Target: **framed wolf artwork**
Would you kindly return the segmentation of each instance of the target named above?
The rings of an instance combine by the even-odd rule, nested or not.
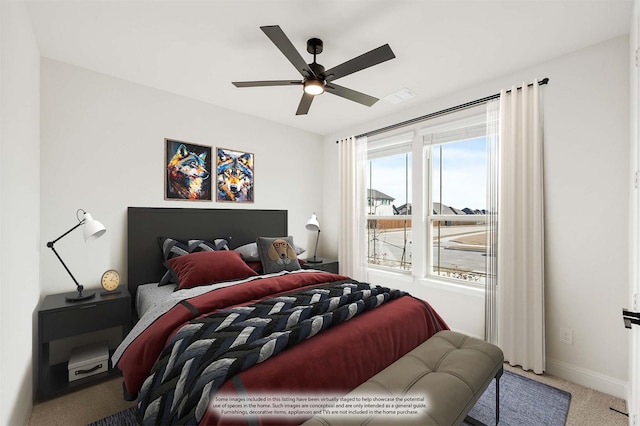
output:
[[[223,202],[254,202],[254,154],[222,148],[217,148],[217,161],[216,165],[217,175],[217,192],[216,200]]]
[[[165,139],[165,200],[188,200],[211,201],[212,197],[211,170],[212,166],[211,147],[170,139]]]

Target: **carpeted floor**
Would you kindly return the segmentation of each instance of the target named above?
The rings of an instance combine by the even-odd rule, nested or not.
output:
[[[81,391],[36,404],[33,409],[29,425],[33,426],[78,425],[85,425],[126,409],[135,404],[122,400],[121,379],[114,379]],[[627,412],[626,406],[623,400],[550,376],[545,375],[539,376],[504,364],[506,369],[571,393],[571,398],[566,425],[595,426],[621,426],[629,424],[627,417],[610,409],[612,407],[620,411]],[[500,388],[503,394],[507,390]]]
[[[135,405],[135,402],[128,402],[123,399],[122,386],[122,378],[114,378],[79,391],[35,404],[32,411],[29,425],[36,426],[75,426],[85,425]]]

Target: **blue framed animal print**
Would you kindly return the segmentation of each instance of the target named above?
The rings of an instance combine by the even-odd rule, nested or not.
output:
[[[222,148],[217,148],[217,161],[216,165],[217,175],[217,193],[216,200],[223,202],[254,202],[254,154]]]
[[[165,139],[165,165],[165,200],[189,200],[212,201],[211,173],[212,163],[211,154],[212,148],[206,146],[170,139]]]

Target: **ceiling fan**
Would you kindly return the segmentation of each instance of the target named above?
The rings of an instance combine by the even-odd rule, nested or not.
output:
[[[284,86],[299,85],[303,86],[303,94],[295,115],[302,115],[307,114],[315,96],[327,92],[367,106],[373,106],[379,99],[336,84],[332,81],[389,60],[396,57],[388,44],[379,47],[334,67],[328,70],[316,62],[316,56],[323,51],[323,41],[317,38],[312,38],[307,41],[307,52],[313,54],[313,62],[308,65],[278,25],[260,27],[263,31],[293,65],[302,76],[304,80],[283,80],[232,82],[237,87]]]

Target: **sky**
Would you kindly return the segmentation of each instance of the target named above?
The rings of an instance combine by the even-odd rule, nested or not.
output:
[[[441,202],[445,205],[461,209],[468,207],[472,209],[484,209],[486,205],[486,146],[484,137],[459,142],[444,144],[433,147],[433,173],[432,186],[433,202]],[[411,153],[407,153],[371,160],[367,175],[371,182],[368,187],[375,189],[395,198],[393,204],[397,207],[411,201]],[[440,201],[440,181],[442,181],[442,200]],[[442,157],[442,173],[440,173],[440,157]],[[405,166],[408,160],[409,169]],[[407,183],[409,189],[407,194]]]

